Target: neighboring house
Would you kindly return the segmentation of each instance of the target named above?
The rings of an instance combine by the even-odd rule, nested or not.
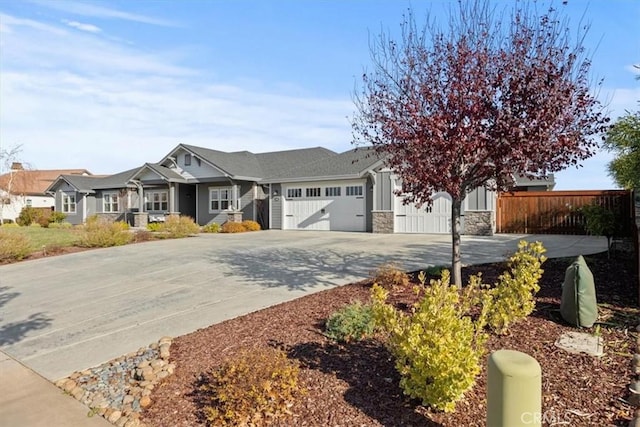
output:
[[[326,230],[413,233],[450,233],[451,198],[445,193],[436,194],[432,203],[417,209],[414,204],[405,205],[394,192],[400,188],[400,181],[369,148],[359,148],[339,154],[321,147],[265,153],[223,152],[181,143],[157,163],[147,163],[138,168],[107,177],[82,177],[67,175],[60,176],[47,190],[56,197],[56,210],[64,212],[71,223],[81,223],[94,214],[127,221],[137,226],[144,226],[149,221],[163,221],[167,214],[189,215],[200,225],[216,222],[247,220],[256,220],[266,229]],[[467,231],[474,234],[491,233],[495,228],[495,193],[479,188],[466,198],[463,206]],[[533,180],[524,185],[540,185]]]
[[[40,208],[54,208],[54,198],[45,192],[48,188],[60,175],[65,174],[76,176],[90,175],[90,172],[84,169],[29,170],[24,169],[21,163],[12,163],[10,172],[0,175],[0,221],[7,220],[15,221],[24,207],[29,206]]]

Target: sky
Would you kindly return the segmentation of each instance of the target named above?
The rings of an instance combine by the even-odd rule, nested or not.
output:
[[[451,2],[447,0],[418,1],[388,0],[173,0],[79,1],[63,0],[0,0],[0,148],[22,147],[18,159],[37,169],[85,168],[96,174],[112,174],[160,160],[180,142],[220,150],[262,152],[320,146],[339,152],[353,148],[350,120],[356,113],[352,97],[370,63],[369,39],[383,31],[397,36],[402,16],[410,6],[418,17],[429,11],[435,19],[446,19]],[[591,26],[584,44],[592,56],[592,77],[605,80],[598,94],[613,118],[640,107],[640,82],[632,64],[640,64],[640,0],[568,0],[568,4],[554,3],[568,17],[573,28],[585,23]],[[579,167],[557,173],[557,189],[607,189],[616,187],[605,171],[612,154],[602,151]],[[496,0],[499,7],[510,3]]]

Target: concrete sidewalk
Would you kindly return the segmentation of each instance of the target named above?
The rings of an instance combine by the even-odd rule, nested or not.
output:
[[[31,427],[55,427],[59,426],[72,427],[113,427],[110,423],[100,416],[88,417],[89,408],[65,393],[50,382],[19,362],[0,351],[0,426]]]
[[[235,235],[204,235],[194,238],[163,241],[96,250],[0,266],[0,348],[8,354],[0,353],[0,426],[93,426],[110,424],[100,417],[87,418],[88,408],[66,395],[43,377],[54,381],[75,371],[91,367],[151,343],[165,335],[176,336],[260,309],[366,277],[376,267],[385,262],[400,261],[407,271],[450,262],[450,237],[441,235],[374,235],[365,233],[287,232],[270,231]],[[606,239],[587,236],[539,236],[499,235],[490,237],[464,236],[462,244],[463,263],[471,264],[499,261],[515,250],[520,239],[543,241],[549,257],[573,256],[606,250]]]

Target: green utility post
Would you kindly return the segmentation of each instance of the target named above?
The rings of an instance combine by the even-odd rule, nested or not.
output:
[[[488,358],[487,412],[487,427],[541,427],[542,423],[541,402],[541,369],[539,363],[532,357],[524,353],[512,350],[500,350],[493,352]]]

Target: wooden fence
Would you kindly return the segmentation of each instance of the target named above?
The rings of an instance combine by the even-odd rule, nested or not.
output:
[[[620,220],[620,237],[628,237],[632,235],[632,228],[635,221],[634,214],[633,195],[631,191],[619,190],[611,190],[599,191],[558,191],[501,193],[498,198],[497,219],[497,233],[553,234],[587,234],[584,216],[580,213],[579,208],[586,205],[597,204],[612,210]]]

